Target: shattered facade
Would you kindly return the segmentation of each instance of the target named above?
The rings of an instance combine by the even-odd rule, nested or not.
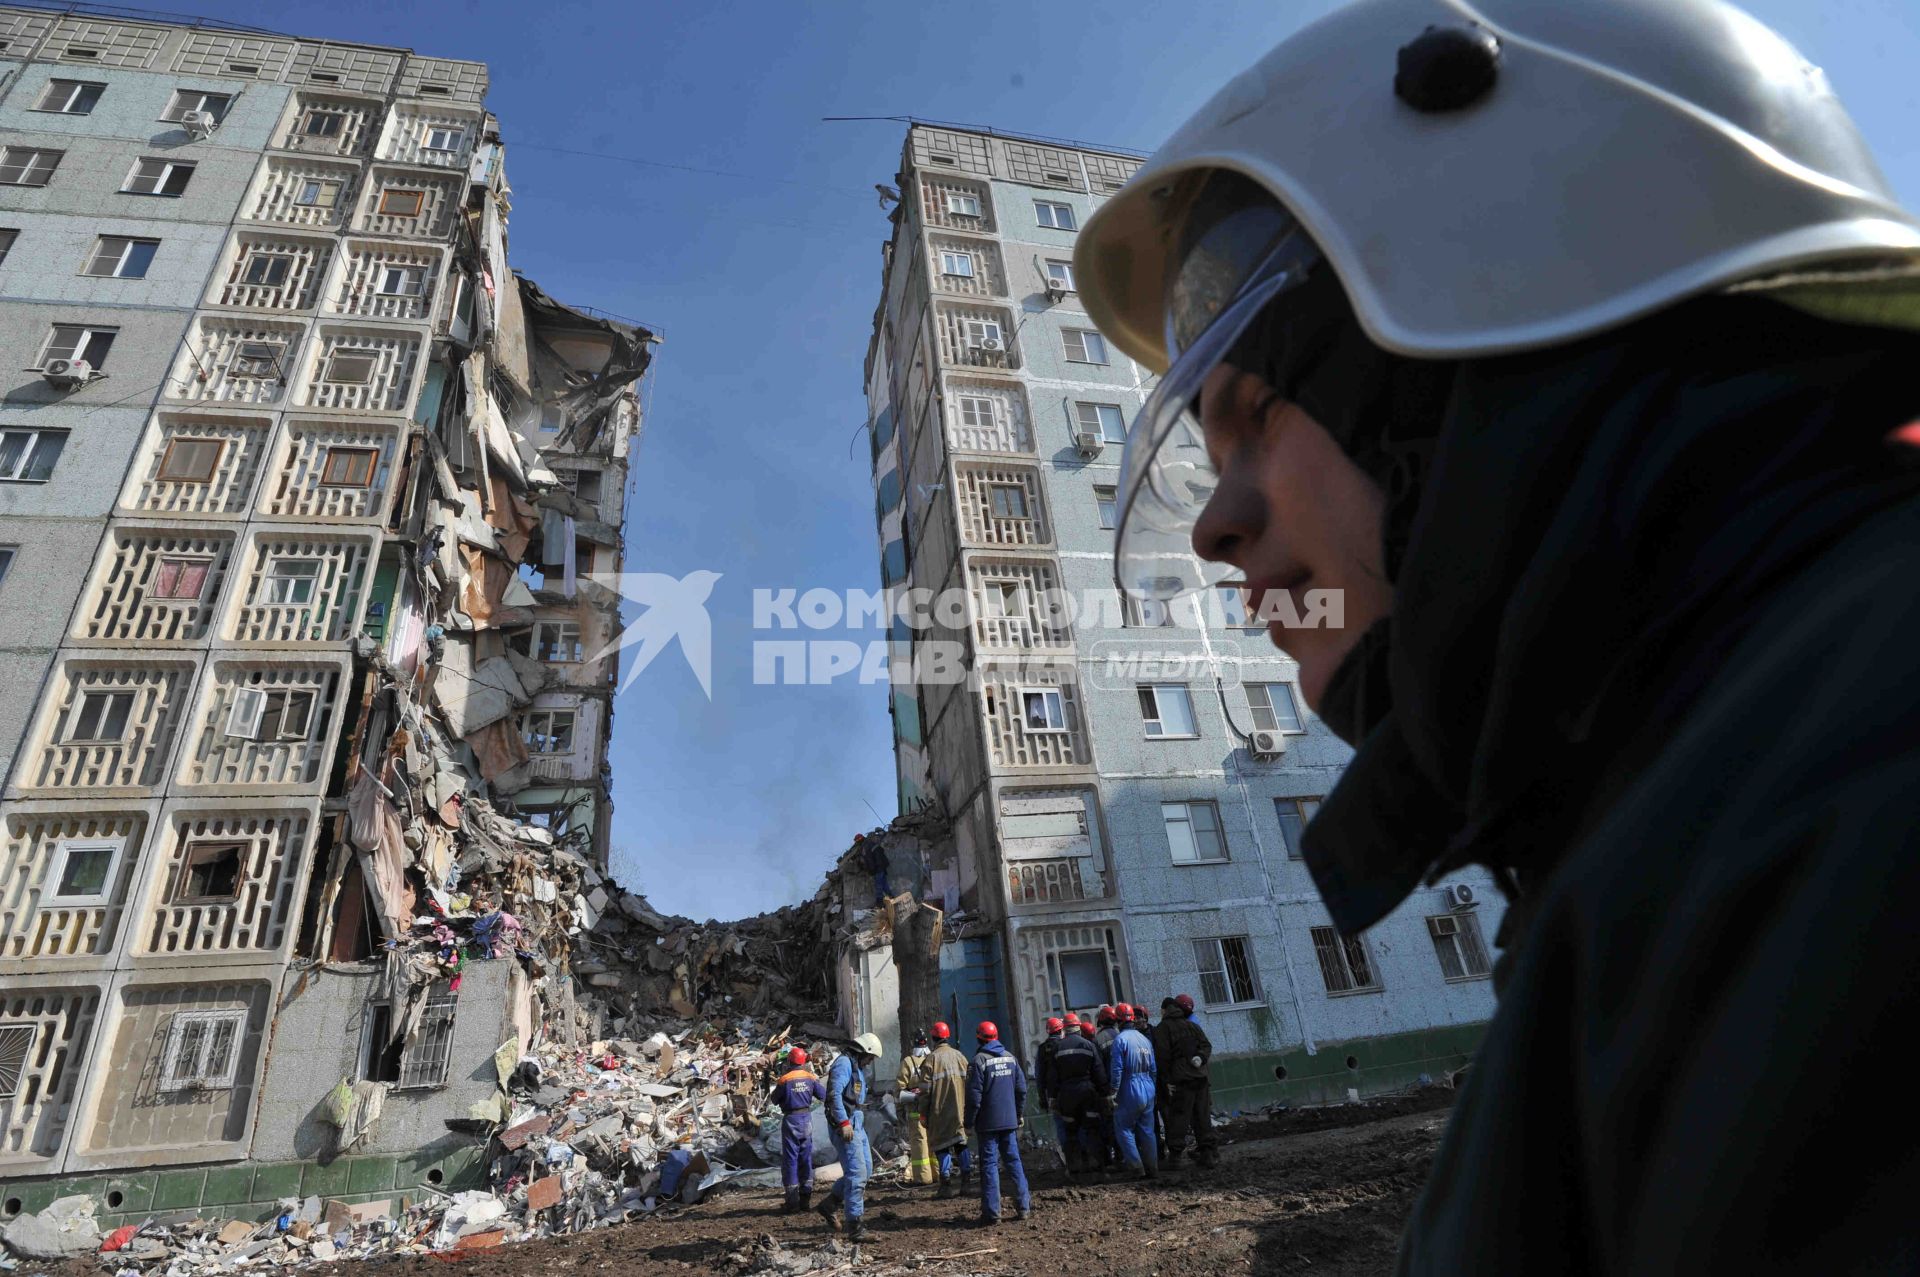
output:
[[[931,610],[930,625],[894,624],[895,668],[912,665],[930,643],[958,646],[968,678],[891,688],[901,809],[934,808],[953,828],[916,898],[943,911],[939,1009],[956,1023],[989,1017],[1016,1028],[1028,1059],[1047,1016],[1190,991],[1215,1045],[1214,1092],[1223,1108],[1267,1098],[1320,1099],[1402,1084],[1460,1063],[1493,1010],[1488,958],[1503,906],[1480,870],[1452,873],[1359,939],[1338,938],[1297,853],[1298,836],[1351,753],[1303,705],[1295,668],[1247,618],[1237,590],[1168,607],[1119,597],[1111,569],[1122,443],[1154,380],[1103,339],[1077,300],[1071,260],[1077,227],[1137,170],[1142,157],[1051,140],[915,124],[905,139],[883,277],[865,369],[883,583],[898,604],[911,590],[965,592],[964,618]],[[1185,674],[1127,673],[1128,654]],[[1048,605],[1057,592],[1076,605],[1067,613]]]
[[[85,1173],[105,1210],[270,1202],[322,1179],[328,1193],[358,1192],[471,1179],[510,1108],[494,1059],[605,1027],[576,1000],[571,959],[622,899],[606,875],[612,706],[625,493],[655,333],[559,302],[508,266],[509,189],[484,66],[392,49],[104,16],[74,8],[0,10],[0,343],[16,352],[0,412],[0,976],[0,1218],[32,1206],[44,1177]]]

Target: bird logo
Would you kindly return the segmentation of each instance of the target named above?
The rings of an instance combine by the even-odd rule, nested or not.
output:
[[[678,640],[683,656],[707,697],[711,701],[711,620],[705,605],[722,574],[707,570],[696,570],[679,579],[663,573],[625,573],[597,576],[591,579],[642,607],[643,611],[615,640],[590,659],[597,661],[614,652],[634,651],[619,690],[624,692],[671,642]]]

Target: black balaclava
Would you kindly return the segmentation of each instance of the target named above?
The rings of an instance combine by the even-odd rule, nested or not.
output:
[[[1912,451],[1885,444],[1888,431],[1920,416],[1920,338],[1905,331],[1831,323],[1761,296],[1701,298],[1597,337],[1529,354],[1460,361],[1418,360],[1382,350],[1364,334],[1333,271],[1324,264],[1266,311],[1228,357],[1310,413],[1388,496],[1382,536],[1395,613],[1368,630],[1331,679],[1318,712],[1357,752],[1305,835],[1304,853],[1334,920],[1349,935],[1379,921],[1424,877],[1473,860],[1529,878],[1545,874],[1634,762],[1624,746],[1650,723],[1677,716],[1714,674],[1717,659],[1771,588],[1873,512],[1920,493]]]

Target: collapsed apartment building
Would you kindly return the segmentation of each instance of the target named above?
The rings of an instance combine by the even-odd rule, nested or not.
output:
[[[506,1105],[493,1059],[503,1046],[618,1027],[576,1012],[568,959],[609,906],[607,745],[617,662],[621,522],[655,332],[559,302],[509,268],[506,237],[511,195],[484,65],[383,48],[63,7],[0,7],[0,345],[17,353],[0,405],[0,992],[0,1214],[13,1215],[66,1192],[91,1193],[110,1214],[207,1207],[267,1209],[280,1198],[472,1182]]]
[[[892,879],[942,914],[936,1000],[948,1020],[994,1019],[1029,1059],[1047,1017],[1123,999],[1155,1006],[1172,991],[1191,992],[1214,1045],[1213,1092],[1220,1107],[1336,1099],[1436,1077],[1467,1059],[1493,1010],[1488,945],[1500,925],[1501,898],[1484,871],[1465,869],[1421,892],[1363,936],[1338,936],[1300,856],[1299,837],[1351,754],[1300,700],[1297,667],[1272,646],[1235,586],[1171,605],[1119,596],[1111,573],[1122,446],[1154,378],[1107,344],[1077,300],[1072,259],[1077,228],[1141,166],[1142,154],[1051,139],[917,121],[905,136],[865,370],[881,577],[893,604],[892,658],[916,680],[890,688],[901,810],[935,809],[952,823],[916,880]],[[949,592],[965,596],[960,609],[916,605]],[[943,664],[965,678],[920,677]]]

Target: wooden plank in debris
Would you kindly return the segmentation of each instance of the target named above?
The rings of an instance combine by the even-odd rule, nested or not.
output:
[[[553,1116],[549,1114],[541,1114],[523,1123],[503,1131],[499,1137],[503,1146],[510,1151],[517,1150],[525,1146],[530,1139],[549,1130],[553,1121]]]
[[[527,1206],[530,1211],[541,1211],[559,1204],[562,1198],[563,1179],[560,1175],[552,1175],[532,1182],[527,1187]]]

